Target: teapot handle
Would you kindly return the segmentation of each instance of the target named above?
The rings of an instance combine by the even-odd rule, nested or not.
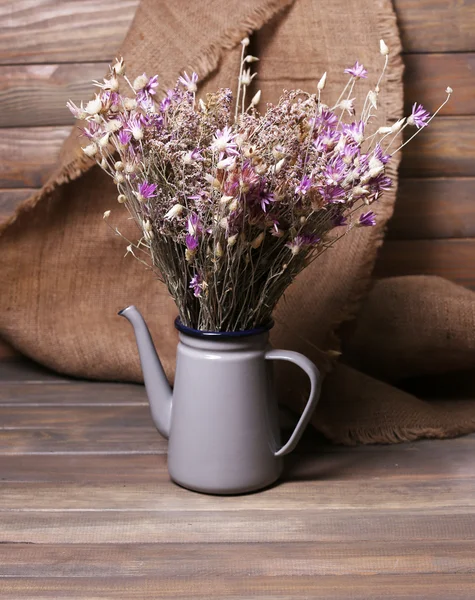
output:
[[[297,424],[288,441],[278,450],[273,454],[277,457],[283,456],[289,453],[295,448],[303,433],[319,400],[321,389],[321,376],[319,371],[315,365],[307,358],[303,355],[294,351],[282,350],[268,350],[265,355],[266,360],[282,360],[294,363],[306,372],[310,380],[311,388],[309,397],[303,412]]]

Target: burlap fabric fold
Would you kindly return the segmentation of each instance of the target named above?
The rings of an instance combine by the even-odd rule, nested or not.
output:
[[[141,373],[132,329],[115,314],[131,302],[139,307],[148,322],[168,375],[173,377],[176,334],[173,325],[176,309],[163,286],[130,257],[124,258],[124,245],[100,219],[105,210],[112,209],[114,223],[128,236],[136,236],[124,210],[116,203],[116,193],[109,179],[86,159],[79,148],[78,132],[75,127],[63,147],[57,168],[41,191],[25,202],[3,227],[0,242],[2,256],[1,279],[0,335],[29,357],[60,372],[86,378],[141,381]],[[275,101],[283,88],[313,89],[324,71],[329,72],[326,96],[335,99],[346,79],[343,69],[357,59],[365,65],[374,81],[380,69],[379,39],[384,38],[392,53],[377,124],[398,119],[402,112],[402,66],[399,56],[400,46],[395,17],[389,0],[334,0],[331,4],[313,0],[243,0],[227,3],[209,0],[199,2],[142,0],[123,46],[117,53],[125,57],[131,77],[143,72],[160,74],[161,90],[172,86],[182,70],[196,70],[201,80],[200,94],[236,83],[241,38],[250,34],[253,52],[260,55],[258,86],[262,91],[262,102]],[[341,364],[327,377],[323,397],[313,424],[336,443],[389,442],[426,436],[450,436],[475,429],[470,403],[447,406],[426,403],[388,384],[404,376],[442,369],[471,368],[474,359],[470,335],[463,333],[474,320],[475,304],[472,293],[440,280],[405,278],[380,282],[366,299],[346,345],[349,367]],[[377,206],[378,227],[356,231],[300,276],[278,306],[273,345],[303,352],[328,371],[331,351],[338,349],[337,327],[354,317],[369,287],[371,271],[387,220],[392,215],[396,185]],[[303,394],[288,392],[284,400],[298,410]],[[434,315],[438,316],[437,326],[451,331],[451,338],[434,334]],[[289,377],[284,388],[294,389],[298,382]],[[396,179],[397,159],[389,173]]]

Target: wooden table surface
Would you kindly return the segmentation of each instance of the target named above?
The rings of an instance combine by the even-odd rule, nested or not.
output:
[[[32,365],[4,361],[0,368],[0,599],[133,599],[198,598],[362,600],[390,599],[473,600],[475,593],[475,437],[397,445],[349,448],[325,446],[309,431],[296,453],[287,460],[285,476],[280,484],[263,492],[240,497],[213,497],[186,491],[169,482],[166,466],[167,443],[153,428],[143,386],[74,381],[47,373]]]

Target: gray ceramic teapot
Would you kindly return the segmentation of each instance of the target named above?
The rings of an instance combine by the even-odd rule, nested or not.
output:
[[[282,470],[282,457],[294,449],[311,417],[320,394],[320,374],[315,365],[303,355],[291,351],[271,349],[268,339],[270,327],[238,332],[221,333],[203,332],[185,327],[177,319],[176,324],[179,333],[174,390],[170,388],[145,321],[135,306],[129,306],[120,312],[134,327],[152,418],[159,432],[169,440],[168,467],[172,480],[184,487],[197,491],[215,494],[239,494],[265,487],[277,480]],[[278,408],[274,392],[272,364],[273,359],[293,362],[307,372],[311,385],[310,395],[304,410],[289,440],[281,447],[278,420]]]

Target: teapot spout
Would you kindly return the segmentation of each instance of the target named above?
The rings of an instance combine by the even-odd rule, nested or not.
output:
[[[142,316],[136,307],[132,305],[117,313],[121,316],[125,317],[133,326],[136,338],[143,373],[144,381],[150,406],[152,418],[157,429],[164,437],[168,438],[170,433],[172,402],[172,391],[158,356],[148,328]]]

